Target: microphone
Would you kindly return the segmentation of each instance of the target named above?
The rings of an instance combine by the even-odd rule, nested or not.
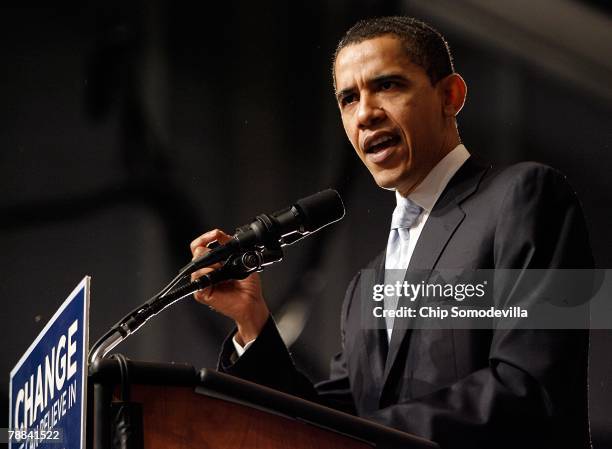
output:
[[[338,192],[332,189],[328,189],[299,200],[293,205],[284,209],[268,214],[262,214],[258,216],[250,223],[236,229],[235,233],[228,242],[222,245],[211,246],[211,251],[199,258],[192,261],[180,271],[184,276],[201,268],[223,261],[239,250],[245,250],[257,246],[274,247],[290,245],[334,222],[338,221],[344,217],[345,213],[344,205]]]

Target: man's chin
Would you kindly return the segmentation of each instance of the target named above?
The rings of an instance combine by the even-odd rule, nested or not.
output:
[[[398,191],[402,192],[407,189],[410,191],[414,190],[409,187],[411,184],[410,179],[405,179],[405,177],[387,176],[373,176],[376,183],[380,188],[391,191]]]
[[[374,179],[376,183],[380,188],[391,191],[395,191],[397,186],[397,183],[393,180],[387,179],[383,179],[374,177]]]

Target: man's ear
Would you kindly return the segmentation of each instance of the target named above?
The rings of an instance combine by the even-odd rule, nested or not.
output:
[[[439,81],[439,86],[441,90],[443,102],[443,111],[446,116],[451,117],[455,117],[461,110],[465,102],[467,91],[467,87],[465,82],[459,74],[453,73]]]

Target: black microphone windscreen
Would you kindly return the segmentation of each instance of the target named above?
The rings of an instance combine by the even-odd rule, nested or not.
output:
[[[304,218],[303,226],[305,231],[309,232],[313,232],[322,227],[339,220],[344,216],[345,212],[344,206],[341,198],[337,191],[331,189],[327,189],[297,201],[295,207],[298,208],[301,214]]]

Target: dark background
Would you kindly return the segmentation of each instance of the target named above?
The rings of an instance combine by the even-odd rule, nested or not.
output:
[[[468,83],[468,100],[458,122],[467,149],[499,164],[531,159],[549,164],[564,172],[582,200],[598,266],[612,267],[610,166],[612,161],[612,11],[606,2],[558,0],[528,1],[374,1],[242,2],[188,3],[157,0],[145,2],[91,2],[86,6],[0,8],[0,193],[0,292],[4,343],[2,347],[1,420],[8,420],[8,372],[67,295],[85,274],[93,275],[90,340],[94,340],[126,312],[156,292],[190,259],[188,242],[204,231],[217,226],[230,231],[259,213],[273,211],[316,191],[332,186],[341,192],[348,212],[344,220],[286,251],[284,263],[270,268],[264,275],[265,294],[301,368],[317,380],[326,376],[329,357],[339,348],[339,312],[344,290],[352,275],[385,245],[394,196],[377,188],[344,136],[331,88],[330,58],[339,36],[359,18],[372,15],[409,14],[429,21],[449,39],[457,67]],[[135,359],[189,362],[199,367],[214,367],[218,348],[231,323],[191,300],[186,300],[167,311],[117,349]],[[610,447],[612,423],[612,338],[607,331],[592,331],[590,379],[591,415],[596,448]]]

